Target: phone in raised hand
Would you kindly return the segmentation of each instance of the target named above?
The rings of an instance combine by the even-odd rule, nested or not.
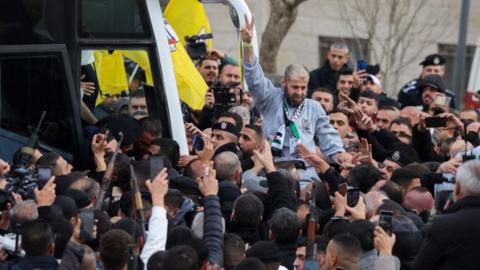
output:
[[[392,211],[382,210],[380,211],[379,220],[379,226],[389,235],[391,235],[393,230],[393,213]]]
[[[337,188],[338,192],[343,196],[346,196],[348,189],[347,183],[342,183],[338,185]]]
[[[160,172],[164,167],[164,161],[162,157],[160,156],[150,156],[149,163],[150,161],[150,179],[152,182],[155,178]]]

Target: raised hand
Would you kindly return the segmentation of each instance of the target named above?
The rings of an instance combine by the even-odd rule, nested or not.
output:
[[[442,163],[440,165],[436,172],[437,173],[449,173],[456,174],[457,168],[461,165],[462,161],[461,157],[456,157]]]
[[[215,98],[214,95],[213,90],[209,89],[206,93],[204,98],[205,106],[210,110],[212,110],[214,106],[215,102]]]
[[[317,172],[321,172],[324,173],[330,167],[328,163],[324,160],[315,152],[311,151],[302,144],[299,144],[298,149],[303,159],[317,170]]]
[[[253,33],[254,31],[255,19],[253,15],[251,21],[249,21],[247,15],[245,15],[245,26],[241,28],[240,32],[241,34],[242,41],[246,43],[251,43],[251,42],[253,38]]]
[[[149,179],[145,183],[152,197],[152,204],[155,206],[159,206],[163,207],[164,205],[164,197],[168,191],[168,181],[167,176],[168,178],[167,169],[163,168],[153,180],[153,181]]]
[[[217,195],[219,188],[218,184],[218,180],[216,178],[216,172],[213,168],[213,161],[210,161],[208,165],[208,166],[205,167],[205,174],[202,178],[201,176],[198,184],[200,190],[204,197],[211,195]]]
[[[95,134],[92,140],[91,145],[92,153],[93,151],[94,155],[104,155],[105,153],[105,151],[108,145],[107,139],[109,132],[108,130],[105,134],[100,134],[102,133]]]
[[[360,197],[355,207],[349,207],[347,204],[345,207],[346,211],[347,211],[350,213],[353,220],[359,220],[366,219],[366,213],[367,215],[366,206],[362,197]]]
[[[381,255],[392,255],[393,246],[394,246],[396,240],[396,236],[392,233],[391,237],[379,226],[378,225],[375,229],[374,234],[375,236],[374,241],[374,245],[377,250],[378,250],[380,256]]]
[[[343,101],[339,103],[337,107],[342,110],[346,111],[351,114],[353,114],[358,108],[357,104],[347,95],[343,94],[344,93],[339,93],[339,96],[342,101],[343,99]]]
[[[216,49],[213,48],[208,50],[208,55],[212,57],[219,58],[217,59],[221,59],[225,58],[225,53],[217,49]]]
[[[355,64],[353,72],[354,83],[353,84],[355,88],[360,88],[360,87],[363,83],[368,74],[367,74],[366,70],[357,70]]]
[[[53,175],[43,187],[40,191],[37,186],[34,191],[36,199],[36,202],[38,207],[46,206],[50,206],[54,203],[56,196],[55,189],[56,185],[55,182],[55,178]]]
[[[202,136],[202,138],[204,142],[204,146],[202,150],[196,150],[196,153],[198,157],[199,157],[203,164],[208,164],[211,160],[214,154],[214,148],[213,144],[209,138]]]
[[[345,214],[347,202],[346,196],[341,195],[338,191],[336,192],[335,193],[334,204],[335,216],[344,216]]]
[[[257,150],[252,151],[259,162],[260,161],[263,166],[267,172],[268,173],[275,171],[275,170],[272,153],[271,152],[271,148],[269,142],[265,139],[263,143],[263,148],[261,151]]]

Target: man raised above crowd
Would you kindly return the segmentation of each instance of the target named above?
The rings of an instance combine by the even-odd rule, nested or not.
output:
[[[346,44],[339,42],[332,44],[329,49],[327,56],[327,60],[323,66],[310,72],[310,80],[308,84],[309,94],[310,96],[312,91],[320,87],[324,87],[328,88],[333,91],[337,88],[337,83],[340,73],[342,69],[346,69],[349,58],[349,50]]]
[[[296,165],[302,179],[318,178],[314,168],[308,165],[302,158],[298,150],[298,145],[301,143],[311,150],[315,150],[314,136],[318,138],[320,143],[320,148],[324,155],[336,162],[342,162],[350,156],[344,152],[342,141],[338,133],[330,124],[327,116],[319,103],[310,99],[306,99],[309,74],[305,67],[297,64],[289,65],[285,71],[285,77],[282,81],[282,88],[275,87],[264,75],[258,59],[254,54],[251,44],[253,34],[254,20],[241,30],[244,54],[243,68],[245,72],[245,79],[252,94],[256,107],[264,116],[263,126],[264,134],[270,142],[276,161],[288,160],[295,161]]]

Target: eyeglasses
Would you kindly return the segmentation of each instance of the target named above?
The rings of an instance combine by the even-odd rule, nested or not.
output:
[[[392,131],[390,132],[399,137],[410,139],[413,136],[402,131]]]
[[[132,107],[131,105],[132,109],[137,110],[141,110],[139,109],[143,110],[146,110],[147,106],[145,105],[132,105]]]

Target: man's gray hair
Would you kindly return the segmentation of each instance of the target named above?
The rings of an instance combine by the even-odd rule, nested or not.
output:
[[[219,181],[224,180],[233,180],[236,171],[240,168],[241,164],[238,157],[235,153],[228,151],[222,153],[217,155],[214,160],[214,169],[216,170],[216,174],[217,178]]]
[[[93,179],[88,177],[84,177],[77,180],[72,183],[69,187],[70,189],[74,189],[79,190],[85,193],[88,197],[91,202],[96,198],[100,189],[100,184],[99,186],[98,182]]]
[[[461,189],[462,195],[480,195],[480,160],[472,160],[464,163],[458,168],[456,176],[456,182],[460,185]]]
[[[18,223],[22,224],[26,222],[31,221],[38,219],[39,216],[36,203],[32,200],[25,200],[18,203],[12,208],[9,211],[11,225],[12,224]]]
[[[284,75],[286,81],[290,80],[291,78],[295,76],[302,80],[308,80],[309,78],[309,73],[308,69],[304,66],[299,64],[291,64],[286,67]]]
[[[347,45],[345,44],[347,43],[341,42],[335,42],[330,45],[330,50],[333,49],[339,49],[343,50],[347,54],[349,53],[349,49]]]

